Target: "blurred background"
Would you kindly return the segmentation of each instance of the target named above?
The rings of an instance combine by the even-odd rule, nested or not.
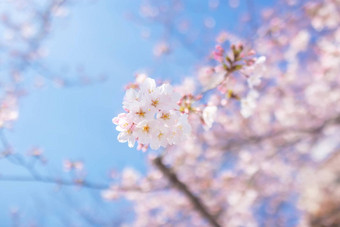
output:
[[[131,204],[123,200],[113,203],[105,201],[101,198],[101,190],[109,186],[110,178],[124,169],[131,167],[144,174],[148,164],[146,154],[117,141],[117,134],[111,121],[113,117],[122,111],[122,101],[125,91],[123,87],[134,80],[136,73],[145,72],[155,78],[170,81],[174,84],[182,83],[186,77],[194,77],[198,66],[210,63],[209,55],[216,45],[216,38],[223,30],[244,37],[244,42],[253,43],[255,36],[255,32],[263,22],[260,16],[262,10],[271,7],[280,7],[280,1],[248,0],[215,0],[197,1],[193,0],[145,1],[128,0],[124,1],[110,0],[9,0],[0,2],[1,30],[0,41],[0,88],[2,96],[9,93],[15,97],[13,111],[19,115],[1,128],[2,154],[0,161],[0,226],[106,226],[100,220],[109,220],[112,225],[132,219],[133,215],[123,216],[131,213]],[[86,178],[90,182],[98,183],[98,188],[85,188],[78,186],[63,186],[50,182],[31,181],[32,172],[50,176],[54,179],[63,179],[70,180]],[[20,158],[7,157],[9,153],[20,153]],[[289,226],[296,226],[296,217],[293,217]],[[287,207],[288,212],[298,212],[291,208]],[[299,8],[299,2],[293,6]],[[80,171],[69,170],[74,168]]]

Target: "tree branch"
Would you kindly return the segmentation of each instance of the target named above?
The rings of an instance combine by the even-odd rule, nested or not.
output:
[[[332,211],[318,218],[314,219],[311,220],[311,226],[316,226],[314,227],[321,226],[337,226],[338,222],[340,219],[338,219],[340,214],[340,206],[339,206]]]
[[[161,157],[157,157],[154,161],[155,166],[167,177],[171,184],[184,194],[189,200],[197,211],[201,214],[202,217],[208,221],[210,225],[215,227],[219,227],[221,226],[217,221],[215,217],[211,214],[209,212],[207,209],[197,196],[194,195],[185,184],[180,181],[175,173],[169,168],[164,164]]]

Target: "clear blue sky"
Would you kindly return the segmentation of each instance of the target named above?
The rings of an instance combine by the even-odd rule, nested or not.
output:
[[[161,36],[161,27],[152,25],[150,29],[154,38],[147,40],[140,38],[141,27],[128,20],[124,16],[126,12],[137,13],[139,1],[130,0],[126,1],[100,0],[90,3],[75,4],[71,8],[71,14],[65,19],[57,20],[52,34],[45,45],[49,50],[49,55],[45,61],[48,66],[56,72],[60,72],[60,67],[67,66],[72,69],[80,65],[84,66],[89,75],[104,73],[109,77],[106,82],[83,87],[57,88],[51,86],[38,90],[34,90],[20,101],[20,118],[14,125],[13,131],[6,134],[17,152],[25,153],[36,145],[44,149],[44,154],[48,159],[47,169],[53,174],[67,176],[62,169],[62,162],[65,158],[84,161],[90,181],[101,182],[106,180],[109,170],[116,169],[120,170],[126,167],[131,166],[141,171],[145,170],[145,155],[135,149],[131,149],[125,144],[120,144],[116,139],[117,134],[111,122],[112,117],[122,111],[121,104],[124,93],[123,86],[134,79],[134,71],[150,67],[155,73],[154,77],[171,79],[177,81],[193,72],[194,66],[201,60],[191,54],[179,46],[173,55],[162,60],[157,60],[153,57],[152,52],[154,41]],[[44,226],[63,226],[62,222],[59,217],[66,217],[64,213],[73,212],[72,206],[64,203],[53,197],[64,198],[64,191],[68,191],[71,196],[80,201],[75,205],[82,207],[92,206],[93,202],[92,198],[98,196],[98,192],[90,192],[82,189],[79,193],[73,188],[56,192],[54,185],[44,185],[37,183],[22,183],[0,182],[0,226],[6,226],[10,224],[9,212],[10,208],[18,208],[23,212],[24,220],[34,220],[40,216],[39,223]],[[217,23],[217,28],[235,29],[235,22],[246,6],[242,5],[236,10],[226,9],[218,13],[218,18],[223,18],[223,24]],[[198,3],[194,1],[187,1],[188,5],[193,4],[193,10],[190,14],[192,18],[196,18],[195,23],[201,23],[203,17],[209,14],[208,10],[200,11],[202,5],[206,8],[207,3]],[[4,160],[0,160],[0,174],[28,174],[22,170],[8,163]],[[114,205],[103,203],[102,208],[114,209]],[[258,10],[267,1],[256,1]],[[74,215],[74,220],[79,216]]]

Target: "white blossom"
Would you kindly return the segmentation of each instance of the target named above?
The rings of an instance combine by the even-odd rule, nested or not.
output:
[[[261,56],[255,60],[255,63],[250,66],[246,67],[242,70],[243,73],[248,76],[247,82],[249,87],[252,88],[261,84],[261,79],[265,70],[265,67],[264,62],[266,61],[266,57],[265,56]]]
[[[217,111],[217,107],[215,106],[208,106],[204,108],[202,115],[205,125],[204,124],[204,129],[207,130],[211,128],[213,123],[214,123],[216,117]]]
[[[188,122],[187,115],[183,114],[178,111],[178,102],[180,98],[177,92],[176,94],[170,84],[162,84],[161,86],[157,86],[155,80],[147,77],[139,86],[139,90],[131,88],[127,90],[123,102],[123,107],[126,112],[119,115],[113,119],[113,123],[117,125],[116,130],[120,132],[118,136],[118,141],[123,143],[128,142],[129,147],[133,147],[136,141],[140,144],[150,147],[155,150],[161,147],[165,147],[168,145],[176,144],[182,141],[189,135],[191,128]]]
[[[259,95],[257,91],[255,90],[250,90],[246,98],[241,99],[241,113],[244,118],[248,118],[249,117],[253,114],[256,107],[256,99],[257,99]]]

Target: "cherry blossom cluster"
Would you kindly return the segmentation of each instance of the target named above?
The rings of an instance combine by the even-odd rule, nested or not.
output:
[[[198,78],[202,86],[204,92],[210,90],[217,88],[217,90],[230,99],[234,99],[240,102],[240,113],[244,118],[248,118],[255,112],[257,100],[259,97],[259,93],[257,89],[261,83],[261,81],[266,69],[265,64],[266,56],[254,57],[255,51],[253,50],[245,50],[245,47],[241,44],[236,45],[231,45],[231,53],[225,53],[225,49],[220,45],[217,45],[214,51],[212,52],[211,57],[220,64],[214,67],[206,66],[201,68],[198,73]],[[212,119],[216,112],[216,108],[209,107],[202,115],[206,129],[210,128],[212,124]],[[228,101],[224,98],[220,104],[224,106]],[[208,112],[211,112],[210,119],[207,119]],[[244,80],[245,77],[246,83]]]
[[[180,112],[178,104],[177,104],[181,97],[175,92],[170,84],[162,84],[161,86],[157,86],[155,80],[147,77],[138,85],[137,89],[129,88],[126,92],[123,103],[123,107],[126,113],[122,113],[113,119],[113,123],[118,126],[115,128],[120,132],[118,136],[119,142],[128,142],[128,147],[133,147],[136,141],[139,143],[139,147],[150,147],[154,150],[181,142],[183,140],[190,134],[191,128],[188,122],[188,115]]]

